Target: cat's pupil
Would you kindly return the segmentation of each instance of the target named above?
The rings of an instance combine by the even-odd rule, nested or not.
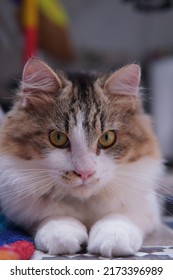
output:
[[[107,132],[104,136],[106,142],[109,141],[109,136]]]
[[[62,136],[61,135],[60,133],[57,133],[57,140],[60,141]]]

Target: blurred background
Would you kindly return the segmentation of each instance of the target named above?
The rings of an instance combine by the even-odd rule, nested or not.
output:
[[[140,63],[142,70],[142,86],[145,88],[144,93],[144,104],[146,111],[150,113],[153,117],[153,125],[159,140],[167,169],[164,184],[171,188],[173,185],[173,108],[173,30],[173,1],[168,0],[74,0],[0,0],[0,102],[5,112],[10,108],[15,91],[22,74],[23,67],[28,58],[32,56],[37,56],[42,58],[55,68],[75,70],[90,70],[107,71],[118,68],[129,63]]]

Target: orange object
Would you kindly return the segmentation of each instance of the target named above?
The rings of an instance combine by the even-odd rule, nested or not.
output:
[[[25,65],[26,61],[30,58],[37,55],[38,47],[49,53],[58,59],[67,60],[73,60],[75,57],[75,53],[72,42],[70,36],[69,30],[68,17],[65,11],[59,1],[55,0],[21,0],[18,12],[18,18],[23,31],[23,64]]]
[[[0,248],[0,260],[20,260],[20,257],[18,253],[14,251],[9,248],[4,246],[5,247]]]
[[[38,10],[37,1],[33,0],[23,0],[22,3],[22,10],[21,17],[24,34],[24,50],[23,59],[24,65],[28,59],[36,54],[38,47],[38,27],[39,19]]]
[[[38,20],[39,22],[38,15],[38,5],[36,0],[23,0],[22,3],[22,13],[21,18],[23,27],[29,28],[27,27],[37,28],[38,26]]]

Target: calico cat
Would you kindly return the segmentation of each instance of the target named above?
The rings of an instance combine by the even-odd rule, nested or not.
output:
[[[149,117],[145,114],[142,108],[139,90],[140,78],[140,65],[131,64],[111,74],[99,75],[94,75],[82,73],[74,74],[55,73],[50,67],[40,60],[33,58],[28,61],[25,67],[17,99],[13,107],[6,117],[1,128],[0,147],[0,196],[1,206],[6,216],[35,235],[35,244],[37,249],[53,254],[72,254],[79,251],[82,245],[86,244],[88,252],[101,255],[106,257],[121,256],[132,254],[139,250],[146,235],[154,230],[160,224],[160,211],[156,193],[157,187],[156,180],[162,170],[161,156],[158,145],[152,130]]]

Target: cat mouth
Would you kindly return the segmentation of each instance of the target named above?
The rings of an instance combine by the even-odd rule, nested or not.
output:
[[[84,189],[90,188],[96,185],[99,181],[99,179],[94,178],[90,181],[88,180],[84,180],[79,184],[74,187],[75,189],[80,188],[78,189],[83,189],[86,188]]]
[[[80,184],[73,187],[76,189],[80,189],[89,187],[88,184],[87,184],[84,182],[83,182]]]

